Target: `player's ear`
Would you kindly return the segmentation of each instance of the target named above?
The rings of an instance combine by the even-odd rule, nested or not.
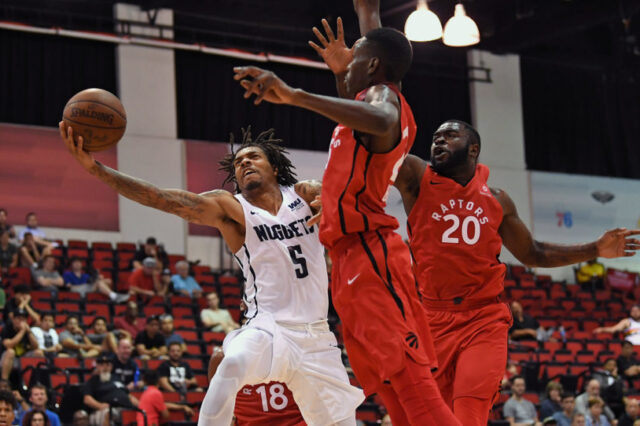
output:
[[[473,157],[473,158],[477,160],[479,156],[480,149],[480,145],[478,144],[470,144],[469,149],[469,155]]]
[[[378,57],[371,57],[368,64],[367,74],[371,76],[375,74],[378,70],[380,66],[380,61]]]

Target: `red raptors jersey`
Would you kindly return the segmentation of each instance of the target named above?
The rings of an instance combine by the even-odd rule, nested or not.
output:
[[[487,184],[490,169],[479,163],[473,178],[466,186],[462,186],[453,180],[439,175],[428,165],[421,182],[418,198],[408,218],[410,244],[417,265],[417,275],[425,298],[446,300],[455,298],[478,299],[496,297],[502,292],[506,267],[498,259],[501,250],[502,240],[498,233],[503,217],[502,207],[492,194]]]
[[[306,425],[289,389],[283,383],[275,382],[253,386],[245,386],[237,393],[234,413],[237,426],[301,426]]]
[[[394,229],[398,227],[398,222],[394,217],[385,213],[387,194],[397,175],[398,170],[413,144],[416,133],[416,126],[411,109],[395,85],[387,85],[399,97],[401,108],[401,139],[397,146],[387,153],[379,154],[369,152],[362,143],[357,140],[353,130],[340,124],[334,130],[330,146],[329,157],[322,183],[322,197],[323,213],[320,226],[320,241],[330,249],[342,237],[348,234],[369,231],[387,227]],[[357,95],[356,100],[364,101],[368,88]]]

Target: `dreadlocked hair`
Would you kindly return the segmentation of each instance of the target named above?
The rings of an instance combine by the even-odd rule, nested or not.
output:
[[[220,166],[219,170],[227,172],[227,176],[223,183],[234,183],[236,188],[236,193],[240,192],[235,176],[235,170],[234,163],[237,152],[245,148],[254,146],[260,148],[265,154],[270,164],[277,172],[277,181],[279,185],[290,186],[297,182],[295,168],[287,156],[288,152],[281,144],[283,140],[274,138],[275,132],[274,128],[262,132],[253,140],[250,125],[246,129],[242,128],[242,140],[237,150],[234,150],[234,146],[235,138],[233,133],[230,134],[230,154],[226,155],[223,159],[218,162]]]

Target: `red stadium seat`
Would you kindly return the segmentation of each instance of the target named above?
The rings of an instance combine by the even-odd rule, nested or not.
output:
[[[177,329],[183,328],[184,329],[194,329],[196,328],[196,324],[195,319],[191,318],[177,318],[175,319],[174,320],[174,327]]]
[[[558,363],[571,363],[575,362],[576,355],[573,353],[569,352],[559,351],[554,354],[554,361]]]
[[[176,403],[181,401],[181,397],[180,393],[176,392],[163,392],[163,395],[165,402],[172,402]]]
[[[149,317],[153,315],[161,315],[167,312],[164,307],[165,306],[146,306],[143,308],[143,312],[146,317]]]
[[[202,349],[200,344],[199,343],[197,344],[187,344],[187,352],[189,355],[193,355],[198,356],[202,354]]]
[[[157,370],[159,367],[164,361],[165,360],[157,359],[151,359],[146,361],[147,367],[149,369],[153,370]]]
[[[108,259],[110,260],[93,260],[91,263],[92,267],[97,270],[101,271],[105,269],[113,269],[114,265],[112,260]]]
[[[589,364],[597,362],[597,358],[594,352],[588,351],[583,351],[577,354],[575,359],[577,363],[582,364]],[[571,373],[571,369],[569,374],[574,374],[576,373]]]
[[[87,314],[101,316],[107,318],[107,322],[111,322],[111,316],[108,304],[96,303],[87,303],[85,307],[85,311]]]
[[[586,350],[593,352],[597,354],[601,352],[607,350],[608,346],[605,342],[597,341],[587,341],[585,345]]]
[[[239,280],[237,276],[229,275],[224,275],[219,277],[218,281],[221,285],[230,284],[238,285],[240,281]]]
[[[133,410],[126,409],[121,412],[121,417],[122,425],[125,426],[137,426],[137,411]]]
[[[564,364],[560,364],[555,363],[551,364],[547,364],[545,367],[545,372],[549,380],[566,375],[567,371],[567,366]]]
[[[112,251],[112,244],[109,242],[93,242],[90,247],[94,250],[94,254],[95,256],[95,251]]]
[[[53,359],[54,363],[54,366],[63,370],[71,368],[80,368],[80,363],[78,359],[69,357],[70,358],[61,357],[57,357]]]
[[[120,242],[116,244],[116,250],[119,252],[135,252],[137,248],[136,244],[132,243],[124,242]]]
[[[189,341],[194,341],[199,340],[198,334],[196,331],[188,330],[178,330],[177,332],[184,340]]]
[[[37,311],[51,311],[52,309],[51,302],[47,301],[35,301],[31,302],[32,307]]]
[[[82,318],[82,325],[86,328],[90,327],[96,316],[92,315],[83,315]]]
[[[85,299],[87,303],[104,302],[109,302],[109,298],[105,295],[101,293],[96,292],[92,292],[87,294]]]
[[[170,298],[170,303],[173,307],[181,305],[190,305],[193,303],[193,299],[191,297],[185,296],[175,295],[171,295]]]
[[[61,291],[60,293],[59,291],[57,298],[57,302],[79,302],[83,299],[80,293],[73,292],[69,291]]]
[[[565,349],[569,351],[573,354],[574,354],[582,350],[583,350],[584,346],[582,342],[578,341],[567,341],[565,345]]]
[[[179,261],[186,260],[186,257],[183,255],[169,254],[168,257],[169,261],[169,265],[164,265],[165,269],[167,267],[172,267]]]
[[[67,245],[68,248],[73,248],[88,249],[89,246],[87,241],[85,240],[68,240]]]
[[[93,254],[93,259],[96,260],[108,260],[113,261],[114,257],[113,252],[109,251],[94,251]]]
[[[83,259],[87,259],[89,256],[89,252],[87,248],[69,248],[67,251],[67,258],[77,257]]]
[[[505,289],[509,288],[513,288],[517,286],[517,284],[515,280],[505,279],[504,281],[504,285]]]
[[[56,374],[51,374],[49,377],[51,385],[51,388],[55,389],[60,388],[70,383],[69,382],[68,378],[65,374],[61,373],[54,373]]]
[[[193,309],[189,307],[173,307],[171,310],[172,315],[176,318],[193,318],[194,316]]]
[[[27,285],[31,284],[31,279],[32,281],[31,274],[29,268],[19,267],[14,268],[9,268],[7,275],[11,280],[14,285],[23,284],[27,284]]]
[[[204,331],[203,334],[203,339],[206,344],[214,343],[218,343],[221,344],[226,336],[226,334],[222,332]]]
[[[203,364],[201,359],[197,358],[184,358],[184,361],[188,363],[193,370],[203,370],[204,368]]]
[[[56,303],[56,311],[60,312],[75,313],[80,313],[80,305],[76,303],[58,303],[60,302]]]

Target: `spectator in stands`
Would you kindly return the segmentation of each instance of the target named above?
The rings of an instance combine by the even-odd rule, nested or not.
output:
[[[605,405],[604,401],[599,397],[590,397],[588,401],[588,412],[586,415],[586,426],[611,426],[611,424],[607,418],[603,413]]]
[[[165,402],[162,394],[158,387],[158,374],[155,370],[149,369],[144,371],[144,381],[147,387],[140,398],[139,407],[147,413],[147,426],[158,426],[168,420],[169,416],[168,410],[182,410],[188,417],[194,414],[192,409],[187,405]],[[137,416],[137,426],[145,426],[143,415],[139,413]]]
[[[181,260],[176,263],[175,267],[177,273],[170,278],[173,285],[173,292],[194,298],[200,298],[202,295],[202,289],[192,276],[189,275],[189,265],[187,261]]]
[[[169,348],[170,344],[174,343],[178,343],[180,345],[183,352],[187,350],[186,344],[183,337],[179,334],[175,332],[174,328],[174,324],[172,315],[168,314],[164,314],[160,316],[160,324],[161,332],[165,340],[165,345]]]
[[[135,270],[129,277],[129,294],[133,297],[140,295],[151,297],[158,295],[165,295],[168,289],[162,283],[160,277],[161,269],[157,260],[151,257],[146,257],[143,262],[143,267]]]
[[[53,426],[50,420],[44,411],[40,409],[33,409],[27,413],[21,422],[21,426]]]
[[[45,255],[51,253],[51,251],[57,244],[51,242],[46,240],[45,232],[41,230],[38,226],[37,218],[34,212],[31,212],[26,215],[26,227],[20,232],[19,239],[23,241],[25,240],[25,234],[31,234],[37,246],[43,249]]]
[[[160,333],[159,318],[157,315],[153,315],[148,319],[144,330],[137,335],[135,341],[136,351],[139,357],[144,360],[153,359],[167,359],[167,348],[164,336]]]
[[[576,277],[577,283],[581,286],[583,290],[588,290],[593,291],[604,288],[604,282],[605,268],[603,264],[598,262],[597,258],[588,261],[576,270]]]
[[[16,237],[16,233],[14,227],[8,223],[8,213],[6,209],[2,208],[0,208],[0,232],[4,232],[4,231],[8,232],[10,240],[11,239],[15,239]]]
[[[523,397],[526,389],[525,379],[521,376],[514,376],[511,381],[511,386],[512,396],[505,402],[503,409],[503,414],[505,418],[509,422],[511,426],[520,425],[539,425],[537,412],[534,404]]]
[[[162,245],[158,245],[156,239],[153,237],[148,237],[146,241],[136,252],[132,262],[132,266],[134,270],[137,269],[142,268],[144,259],[150,257],[155,259],[159,264],[160,269],[169,268],[169,259],[167,254]]]
[[[14,268],[18,266],[18,248],[10,240],[8,231],[0,229],[0,273],[6,274],[9,268]]]
[[[554,413],[562,411],[561,400],[561,396],[563,392],[563,388],[561,384],[557,382],[553,381],[549,381],[546,387],[545,393],[546,397],[542,402],[540,408],[540,417],[544,419],[553,415]]]
[[[32,327],[31,330],[37,341],[38,347],[45,355],[56,356],[63,349],[60,343],[58,334],[55,328],[55,324],[54,315],[51,313],[44,313],[39,327]]]
[[[89,426],[89,417],[88,413],[84,410],[77,410],[73,415],[73,421],[72,426]]]
[[[32,268],[36,268],[41,259],[45,255],[44,250],[38,247],[31,233],[25,233],[23,241],[19,248],[19,266],[23,267]]]
[[[101,346],[93,344],[85,334],[80,326],[78,317],[74,315],[70,315],[66,318],[65,325],[65,329],[59,334],[59,339],[63,347],[64,353],[70,356],[85,358],[97,357],[101,350]]]
[[[599,381],[595,379],[591,379],[587,384],[585,392],[576,398],[576,411],[584,415],[588,418],[589,408],[589,400],[596,398],[600,399],[600,385]],[[614,414],[610,408],[603,403],[603,411],[608,420],[614,420],[615,418]]]
[[[618,374],[618,369],[616,359],[610,358],[604,361],[602,368],[594,370],[593,379],[597,379],[600,384],[601,396],[605,402],[612,410],[617,418],[623,411],[624,384],[622,379]]]
[[[132,341],[138,334],[144,330],[147,319],[138,317],[138,306],[136,302],[132,300],[127,302],[125,311],[123,316],[119,316],[115,318],[114,323],[115,328],[121,331],[127,332]]]
[[[553,414],[553,418],[557,420],[556,421],[558,426],[571,426],[573,417],[575,412],[575,397],[572,393],[564,392],[561,398],[561,402],[562,410],[557,412]]]
[[[572,419],[572,421],[571,426],[586,426],[586,416],[583,414],[579,413],[575,413]]]
[[[19,309],[21,310],[25,310],[34,325],[38,325],[41,319],[39,314],[35,311],[31,305],[31,298],[29,286],[25,284],[19,284],[14,287],[14,297],[9,299],[6,303],[4,309],[3,318],[5,323],[12,319],[14,311]]]
[[[84,404],[89,407],[92,411],[90,415],[90,426],[107,426],[110,424],[110,408],[113,407],[111,412],[114,416],[114,421],[119,418],[120,411],[119,407],[129,408],[138,406],[138,400],[127,392],[126,388],[116,381],[112,373],[112,360],[110,354],[100,354],[97,359],[95,372],[82,389]]]
[[[83,260],[77,257],[72,257],[69,263],[71,269],[63,273],[63,278],[65,285],[73,292],[79,293],[85,298],[88,293],[95,292],[99,292],[107,296],[112,301],[119,303],[127,301],[130,295],[126,294],[118,294],[112,291],[111,280],[103,278],[99,276],[92,282],[91,276],[83,270]]]
[[[206,296],[208,308],[201,310],[201,320],[204,326],[212,331],[228,333],[240,327],[232,318],[228,310],[219,307],[219,299],[217,293],[210,293]]]
[[[509,332],[509,339],[518,341],[523,340],[549,340],[547,339],[538,339],[540,333],[539,331],[541,328],[537,320],[530,316],[524,313],[522,306],[519,302],[513,301],[511,304],[511,309],[513,317],[513,324]],[[540,330],[544,332],[544,329]]]
[[[508,360],[504,375],[501,384],[501,390],[509,390],[511,385],[511,378],[519,374],[518,363],[512,360]]]
[[[101,316],[98,316],[94,318],[87,336],[92,344],[97,347],[99,346],[101,351],[106,352],[115,353],[117,349],[117,340],[114,334],[108,331],[107,327],[106,318]]]
[[[623,319],[613,326],[607,327],[599,327],[593,330],[593,334],[604,333],[608,333],[615,334],[613,333],[623,332],[625,336],[624,339],[634,345],[640,345],[640,305],[635,304],[631,308],[630,313],[630,317]],[[623,370],[619,368],[619,370],[622,374]]]
[[[555,418],[551,417],[546,417],[548,418],[543,419],[542,424],[544,426],[548,425],[551,426],[557,426],[557,422]]]
[[[637,399],[633,398],[625,398],[624,402],[625,404],[625,411],[619,419],[618,426],[633,426],[635,422],[639,419],[640,403]]]
[[[31,409],[26,412],[23,416],[25,416],[33,410],[39,410],[45,413],[51,425],[52,426],[60,426],[61,424],[59,416],[54,412],[47,409],[48,397],[47,393],[47,389],[44,385],[37,383],[30,387],[29,394],[29,400],[32,404]]]
[[[1,371],[1,378],[8,380],[12,369],[18,366],[17,359],[23,356],[44,356],[43,352],[39,350],[37,341],[31,330],[27,321],[28,314],[26,310],[18,309],[13,312],[13,318],[0,332],[3,353],[0,359]]]
[[[633,344],[627,340],[622,343],[621,355],[616,359],[617,369],[622,375],[626,379],[630,382],[640,376],[640,362],[636,358]]]
[[[50,255],[46,255],[42,260],[42,268],[33,270],[32,272],[34,280],[38,287],[43,290],[48,290],[56,292],[61,288],[64,287],[64,281],[62,277],[56,269],[56,261],[54,257]]]
[[[5,425],[11,425],[15,418],[15,410],[17,406],[16,400],[14,395],[11,391],[7,390],[0,390],[0,424]]]
[[[392,426],[391,419],[389,414],[385,414],[382,419],[381,422],[381,426]]]
[[[16,407],[14,411],[14,424],[19,425],[18,419],[22,418],[23,414],[31,408],[24,399],[21,394],[18,390],[12,390],[9,381],[5,379],[0,379],[0,391],[7,391],[12,392],[16,401]]]
[[[138,365],[131,356],[133,351],[133,345],[131,339],[127,337],[119,339],[117,347],[116,354],[113,360],[113,372],[115,380],[121,383],[131,391],[138,387],[142,387],[142,381],[138,381],[139,373]]]
[[[169,359],[160,365],[158,369],[160,388],[166,391],[173,392],[177,391],[183,393],[192,388],[199,390],[197,381],[189,364],[182,359],[183,351],[180,344],[174,342],[169,347]]]

